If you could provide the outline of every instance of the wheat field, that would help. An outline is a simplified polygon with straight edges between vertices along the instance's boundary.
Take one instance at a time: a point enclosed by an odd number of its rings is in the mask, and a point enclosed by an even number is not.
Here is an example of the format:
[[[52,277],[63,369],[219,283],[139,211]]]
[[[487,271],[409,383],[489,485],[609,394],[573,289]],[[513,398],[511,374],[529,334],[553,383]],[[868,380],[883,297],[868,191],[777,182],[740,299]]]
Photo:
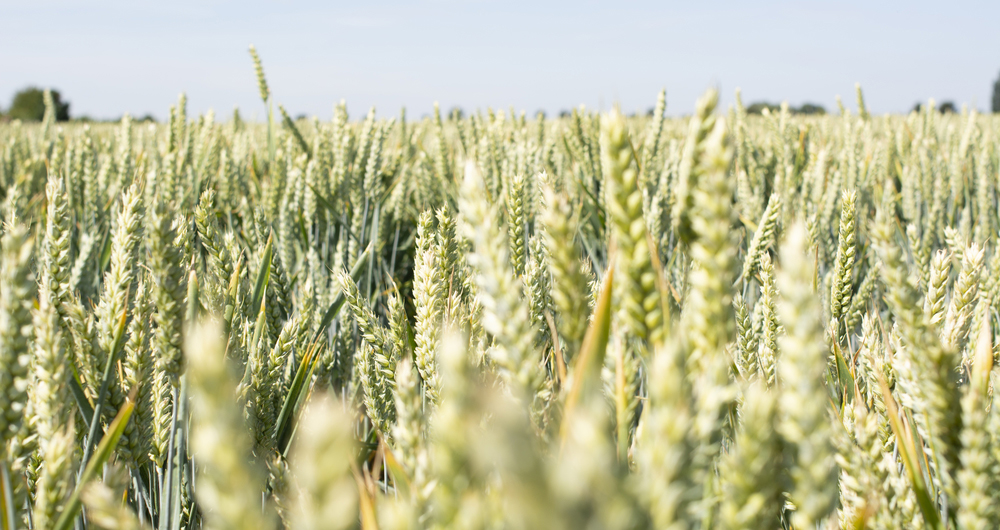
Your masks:
[[[42,124],[0,123],[0,528],[60,529],[598,529],[980,529],[1000,526],[1000,415],[993,395],[1000,287],[998,192],[1000,118],[971,111],[945,116],[929,105],[908,115],[870,116],[858,87],[856,107],[832,115],[748,114],[741,102],[722,110],[715,90],[706,91],[689,117],[666,119],[664,92],[649,117],[579,109],[559,119],[501,110],[409,120],[368,114],[353,122],[341,102],[332,121],[294,120],[271,96],[260,60],[251,47],[266,122],[188,115],[183,94],[165,124],[56,124],[51,102]]]

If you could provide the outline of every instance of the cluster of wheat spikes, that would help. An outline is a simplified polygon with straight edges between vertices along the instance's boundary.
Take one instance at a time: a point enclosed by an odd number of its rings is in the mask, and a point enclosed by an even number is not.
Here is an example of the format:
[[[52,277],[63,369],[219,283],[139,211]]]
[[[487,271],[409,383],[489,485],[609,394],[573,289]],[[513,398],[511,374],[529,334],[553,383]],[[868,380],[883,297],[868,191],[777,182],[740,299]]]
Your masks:
[[[969,112],[947,118],[928,106],[907,116],[872,117],[858,91],[858,112],[822,117],[791,116],[787,110],[749,117],[739,100],[726,114],[717,111],[718,94],[708,90],[687,119],[666,119],[663,92],[650,118],[580,110],[557,120],[493,111],[422,119],[377,119],[374,108],[358,123],[338,104],[332,122],[292,120],[281,105],[276,118],[260,59],[251,47],[268,125],[188,117],[183,95],[165,125],[55,125],[51,101],[43,124],[0,126],[0,192],[3,196],[0,262],[0,528],[81,529],[600,528],[640,529],[997,528],[1000,523],[1000,413],[994,388],[1000,290],[998,194],[1000,119]]]

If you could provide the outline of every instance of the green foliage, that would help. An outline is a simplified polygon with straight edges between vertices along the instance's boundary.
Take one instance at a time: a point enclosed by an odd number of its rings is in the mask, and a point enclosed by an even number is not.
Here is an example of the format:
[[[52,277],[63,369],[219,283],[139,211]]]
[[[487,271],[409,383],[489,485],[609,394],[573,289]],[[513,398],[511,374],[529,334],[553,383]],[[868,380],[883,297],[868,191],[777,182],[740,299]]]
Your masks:
[[[25,121],[40,121],[44,118],[46,110],[44,99],[44,90],[34,87],[28,87],[16,93],[6,113],[9,118]],[[52,97],[55,108],[55,121],[69,121],[69,102],[63,102],[59,91],[51,90]]]
[[[1000,76],[998,76],[998,79],[994,82],[991,100],[991,109],[993,113],[1000,113]]]
[[[789,111],[794,114],[809,115],[826,115],[826,110],[822,105],[811,103],[804,103],[798,107],[789,107]],[[753,114],[760,115],[765,110],[773,114],[781,111],[781,105],[761,101],[753,103],[746,107],[747,114]]]

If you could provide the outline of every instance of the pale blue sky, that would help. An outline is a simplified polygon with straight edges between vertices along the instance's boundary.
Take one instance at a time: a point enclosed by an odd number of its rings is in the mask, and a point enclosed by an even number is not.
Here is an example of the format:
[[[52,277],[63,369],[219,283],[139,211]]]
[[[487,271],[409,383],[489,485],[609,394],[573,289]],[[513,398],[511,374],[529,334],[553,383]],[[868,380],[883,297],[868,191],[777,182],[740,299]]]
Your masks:
[[[872,112],[901,112],[930,97],[989,108],[992,83],[1000,74],[1000,1],[759,1],[643,2],[439,0],[342,2],[122,1],[73,2],[0,0],[0,106],[7,107],[15,91],[29,84],[58,87],[72,104],[71,113],[103,118],[150,113],[162,118],[181,90],[187,92],[191,114],[212,108],[226,117],[237,104],[246,118],[263,115],[247,47],[252,42],[259,49],[276,102],[283,103],[293,115],[305,113],[329,120],[334,102],[345,98],[353,119],[375,104],[381,116],[395,115],[403,104],[414,118],[430,111],[435,100],[446,109],[457,105],[469,110],[488,107],[554,113],[580,104],[606,108],[617,102],[628,112],[651,107],[661,86],[668,90],[668,115],[690,113],[698,95],[708,86],[718,86],[728,104],[736,87],[742,87],[745,101],[817,102],[832,110],[838,93],[853,107],[853,85],[860,81]]]

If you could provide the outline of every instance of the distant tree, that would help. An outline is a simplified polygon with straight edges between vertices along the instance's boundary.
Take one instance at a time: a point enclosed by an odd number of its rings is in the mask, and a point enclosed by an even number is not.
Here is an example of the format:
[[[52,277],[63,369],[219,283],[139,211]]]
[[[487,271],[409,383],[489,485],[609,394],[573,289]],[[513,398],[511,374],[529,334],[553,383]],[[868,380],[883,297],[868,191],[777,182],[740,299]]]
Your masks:
[[[15,95],[8,113],[11,119],[19,119],[23,121],[42,121],[45,112],[44,91],[35,87],[30,87],[20,91]],[[52,96],[56,111],[56,121],[69,121],[69,102],[62,102],[60,93],[56,90],[51,90]]]
[[[140,122],[149,122],[156,123],[157,121],[155,117],[151,114],[148,113],[143,116],[133,121]]]
[[[793,114],[812,115],[826,115],[826,110],[822,105],[811,103],[805,103],[798,107],[789,107],[789,111]],[[765,102],[756,102],[746,107],[747,114],[761,114],[765,108],[771,113],[777,113],[781,111],[781,105]]]
[[[793,111],[793,112],[797,114],[810,115],[826,115],[826,109],[821,105],[810,103],[805,103]]]
[[[448,115],[450,120],[456,121],[461,121],[464,117],[464,112],[462,108],[457,106],[451,108]]]
[[[932,110],[936,110],[941,113],[955,113],[959,110],[953,101],[945,101],[938,105],[932,108]],[[925,104],[918,102],[912,107],[911,112],[923,112],[925,109]]]
[[[559,112],[559,118],[568,118],[572,116],[572,115],[571,111],[567,110],[564,109]]]
[[[992,112],[996,113],[1000,113],[1000,75],[994,83],[993,87],[992,100]]]
[[[780,111],[780,105],[776,105],[771,103],[765,102],[756,102],[745,108],[748,114],[762,114],[763,110],[766,109],[772,113]]]

